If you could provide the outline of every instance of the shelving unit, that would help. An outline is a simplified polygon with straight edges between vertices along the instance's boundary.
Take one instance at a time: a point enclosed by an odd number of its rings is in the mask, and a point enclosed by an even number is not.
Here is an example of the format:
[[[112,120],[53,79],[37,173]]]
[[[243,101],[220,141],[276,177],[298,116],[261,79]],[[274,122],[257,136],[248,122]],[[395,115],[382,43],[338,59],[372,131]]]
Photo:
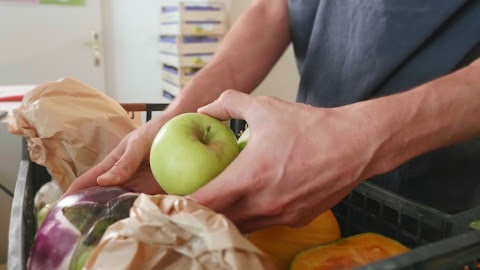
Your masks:
[[[159,41],[159,57],[162,64],[162,73],[161,75],[163,96],[171,101],[178,95],[181,90],[201,68],[210,62],[218,46],[228,29],[225,3],[220,0],[215,1],[207,0],[166,0],[162,2],[160,14]]]

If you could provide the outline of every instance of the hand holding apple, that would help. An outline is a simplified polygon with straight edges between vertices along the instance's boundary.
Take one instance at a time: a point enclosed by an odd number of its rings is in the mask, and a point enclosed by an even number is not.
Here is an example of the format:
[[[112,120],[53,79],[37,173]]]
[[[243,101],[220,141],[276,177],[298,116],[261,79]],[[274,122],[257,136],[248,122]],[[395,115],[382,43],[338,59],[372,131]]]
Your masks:
[[[152,143],[159,130],[167,121],[173,117],[173,113],[165,111],[162,114],[143,125],[126,136],[103,160],[76,179],[62,197],[67,196],[87,188],[97,186],[123,186],[133,191],[141,193],[152,194],[164,193],[154,178],[149,163],[149,156]]]
[[[285,225],[300,226],[308,224],[312,219],[336,204],[360,181],[366,178],[371,171],[365,170],[368,164],[377,138],[372,133],[370,120],[349,107],[327,109],[314,107],[297,103],[291,103],[270,97],[255,97],[231,90],[227,90],[216,101],[198,110],[221,120],[236,119],[244,119],[249,126],[248,144],[237,157],[220,175],[190,196],[193,200],[229,217],[241,231],[246,233],[273,225]]]
[[[207,115],[198,113],[186,113],[177,116],[168,121],[159,131],[153,142],[150,153],[150,165],[153,175],[164,191],[170,194],[183,195],[188,195],[207,183],[218,175],[236,158],[239,153],[239,147],[234,133],[229,127],[219,120]]]

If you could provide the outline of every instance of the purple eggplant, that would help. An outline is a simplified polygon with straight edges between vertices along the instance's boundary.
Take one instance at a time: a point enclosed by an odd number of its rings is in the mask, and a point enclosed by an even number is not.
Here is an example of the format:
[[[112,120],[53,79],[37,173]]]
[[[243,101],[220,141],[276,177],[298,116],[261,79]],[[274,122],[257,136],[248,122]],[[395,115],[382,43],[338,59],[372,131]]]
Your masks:
[[[28,269],[48,269],[52,270],[59,269],[82,269],[82,268],[92,252],[98,244],[106,229],[112,224],[117,221],[128,217],[130,209],[138,194],[131,192],[125,188],[121,187],[95,187],[86,189],[61,199],[51,209],[42,224],[38,230],[30,251],[30,255],[28,261]]]

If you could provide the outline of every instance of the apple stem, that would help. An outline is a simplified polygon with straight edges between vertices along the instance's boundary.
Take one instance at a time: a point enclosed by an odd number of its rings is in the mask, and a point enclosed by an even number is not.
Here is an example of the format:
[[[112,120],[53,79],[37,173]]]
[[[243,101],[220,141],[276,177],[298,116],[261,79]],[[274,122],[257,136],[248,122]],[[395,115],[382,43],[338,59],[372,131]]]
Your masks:
[[[204,133],[204,137],[202,141],[206,144],[207,142],[207,137],[209,132],[211,128],[211,127],[209,124],[206,128],[206,132]]]

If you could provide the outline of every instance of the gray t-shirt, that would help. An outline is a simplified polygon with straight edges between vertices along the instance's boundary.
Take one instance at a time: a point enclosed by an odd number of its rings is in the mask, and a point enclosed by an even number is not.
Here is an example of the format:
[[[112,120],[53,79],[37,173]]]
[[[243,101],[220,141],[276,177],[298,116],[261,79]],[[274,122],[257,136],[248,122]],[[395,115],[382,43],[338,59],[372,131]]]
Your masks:
[[[320,107],[336,107],[376,97],[404,91],[456,70],[464,57],[480,40],[480,0],[438,0],[434,1],[418,0],[288,0],[293,46],[301,78],[297,97],[297,101]],[[437,150],[414,159],[386,174],[375,177],[372,181],[396,192],[444,211],[454,213],[470,208],[480,202],[480,137],[479,139]]]

